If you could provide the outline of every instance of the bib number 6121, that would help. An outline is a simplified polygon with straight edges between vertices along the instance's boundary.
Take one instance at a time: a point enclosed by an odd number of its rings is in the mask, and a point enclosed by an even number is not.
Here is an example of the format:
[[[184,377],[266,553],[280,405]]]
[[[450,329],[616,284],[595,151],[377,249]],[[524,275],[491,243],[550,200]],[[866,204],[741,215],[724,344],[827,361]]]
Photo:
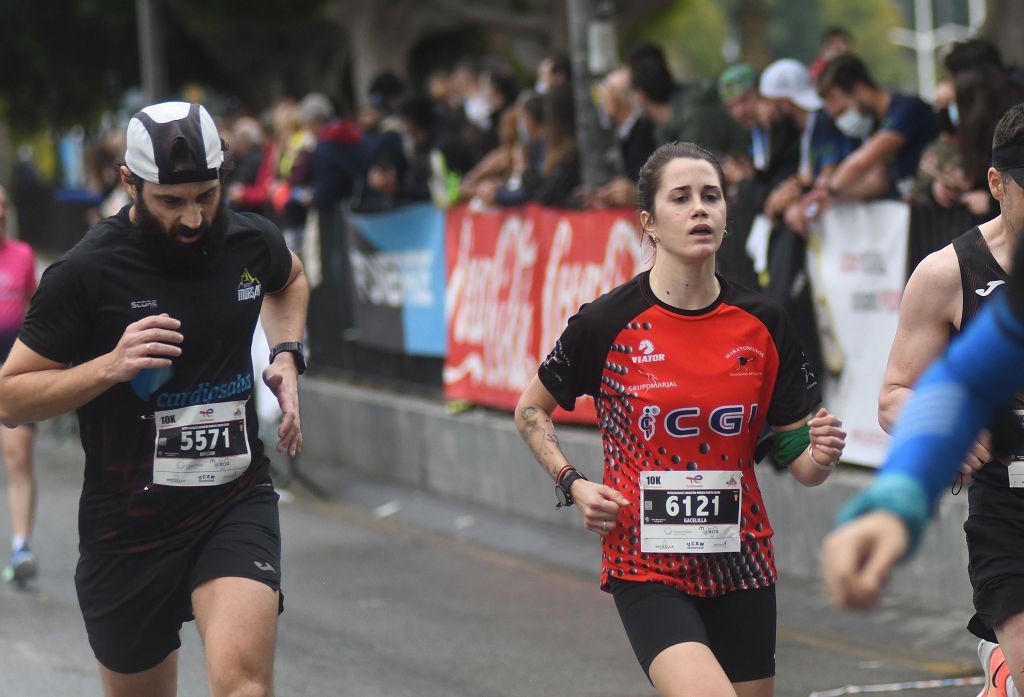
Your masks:
[[[666,499],[665,507],[667,515],[674,518],[680,516],[680,498],[682,503],[684,517],[693,517],[718,516],[720,512],[720,493],[715,493],[709,495],[703,494],[669,495]]]

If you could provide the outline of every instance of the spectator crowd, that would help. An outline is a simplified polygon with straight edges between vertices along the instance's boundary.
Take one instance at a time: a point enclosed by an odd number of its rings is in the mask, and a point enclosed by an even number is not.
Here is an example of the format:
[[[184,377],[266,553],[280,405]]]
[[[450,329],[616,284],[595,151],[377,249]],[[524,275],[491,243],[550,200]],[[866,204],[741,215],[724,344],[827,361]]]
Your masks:
[[[530,203],[573,209],[633,206],[639,170],[652,151],[666,141],[692,141],[707,147],[722,160],[729,182],[730,232],[719,258],[720,271],[777,297],[798,321],[812,315],[802,259],[809,222],[836,202],[899,198],[940,213],[957,212],[958,232],[999,212],[985,184],[993,129],[1003,111],[1024,98],[1024,75],[1004,65],[996,48],[984,39],[970,39],[953,45],[943,56],[944,72],[933,103],[882,87],[856,51],[853,37],[841,28],[830,28],[822,38],[820,52],[809,67],[785,57],[759,69],[743,63],[729,66],[720,75],[681,82],[673,77],[662,48],[648,43],[631,48],[622,66],[602,78],[593,105],[616,146],[606,157],[616,170],[608,182],[590,191],[582,187],[570,61],[557,52],[540,60],[532,85],[525,89],[510,66],[495,58],[465,58],[449,69],[435,71],[420,85],[411,85],[389,71],[376,77],[357,112],[320,92],[280,101],[261,114],[220,114],[232,161],[225,185],[231,207],[274,217],[294,249],[302,246],[308,211],[343,204],[360,211],[379,211],[414,202],[431,200],[443,207],[463,202],[476,210]],[[111,194],[102,212],[109,214],[121,205],[115,177],[102,175],[116,163],[123,148],[112,135],[89,155],[94,185]],[[815,365],[822,367],[811,319],[800,332]],[[752,239],[748,235],[758,215],[771,233]]]

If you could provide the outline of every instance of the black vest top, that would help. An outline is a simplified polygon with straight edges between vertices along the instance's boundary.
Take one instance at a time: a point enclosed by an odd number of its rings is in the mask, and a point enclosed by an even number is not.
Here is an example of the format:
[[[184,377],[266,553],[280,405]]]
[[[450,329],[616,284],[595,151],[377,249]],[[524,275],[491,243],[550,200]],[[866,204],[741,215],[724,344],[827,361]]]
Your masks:
[[[1003,288],[1009,280],[1009,276],[994,258],[978,226],[957,237],[952,243],[959,263],[962,291],[962,312],[960,331],[979,313],[984,303],[999,293],[1004,292]],[[1008,478],[1005,466],[997,466],[997,460],[974,473],[975,484],[992,485],[1008,491]],[[1024,409],[1024,394],[1017,394],[1012,407],[1018,410]],[[1013,494],[1018,497],[1024,496],[1024,489],[1013,489]],[[1009,415],[1001,410],[1001,419],[1008,419]],[[1001,426],[1006,427],[1008,422],[1004,421]]]

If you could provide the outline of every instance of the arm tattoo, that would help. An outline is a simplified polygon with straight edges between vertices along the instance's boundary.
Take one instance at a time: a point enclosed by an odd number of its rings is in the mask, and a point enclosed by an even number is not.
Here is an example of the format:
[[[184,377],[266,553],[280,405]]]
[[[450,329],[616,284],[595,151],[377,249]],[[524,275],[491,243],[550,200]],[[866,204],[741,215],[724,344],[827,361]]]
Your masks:
[[[519,421],[518,428],[521,436],[530,448],[536,458],[548,471],[553,478],[557,475],[566,459],[560,448],[559,441],[550,416],[540,408],[532,406],[528,406],[519,409]]]

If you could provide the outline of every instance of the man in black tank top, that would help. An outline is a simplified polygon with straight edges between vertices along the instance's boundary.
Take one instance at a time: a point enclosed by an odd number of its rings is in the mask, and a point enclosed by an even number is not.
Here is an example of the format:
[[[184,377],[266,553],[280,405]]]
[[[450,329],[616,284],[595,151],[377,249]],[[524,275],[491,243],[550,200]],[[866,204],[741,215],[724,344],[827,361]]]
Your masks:
[[[921,262],[908,281],[901,303],[900,317],[879,399],[879,423],[889,433],[916,380],[933,360],[943,353],[953,335],[963,330],[986,302],[1004,291],[1012,272],[1024,273],[1024,269],[1014,269],[1014,253],[1024,232],[1024,191],[1017,179],[1018,167],[1024,167],[1024,104],[1011,108],[998,123],[993,142],[993,166],[988,171],[988,184],[993,197],[1000,203],[1001,215],[970,230]],[[1018,461],[1016,454],[994,457],[989,432],[983,432],[960,468],[966,479],[974,478],[969,491],[969,516],[965,526],[969,555],[969,570],[976,612],[967,629],[983,640],[978,650],[987,673],[1001,660],[1002,649],[991,643],[1001,640],[1012,665],[1016,653],[1024,666],[1024,451]],[[1017,415],[1024,415],[1024,402],[1017,397]]]

